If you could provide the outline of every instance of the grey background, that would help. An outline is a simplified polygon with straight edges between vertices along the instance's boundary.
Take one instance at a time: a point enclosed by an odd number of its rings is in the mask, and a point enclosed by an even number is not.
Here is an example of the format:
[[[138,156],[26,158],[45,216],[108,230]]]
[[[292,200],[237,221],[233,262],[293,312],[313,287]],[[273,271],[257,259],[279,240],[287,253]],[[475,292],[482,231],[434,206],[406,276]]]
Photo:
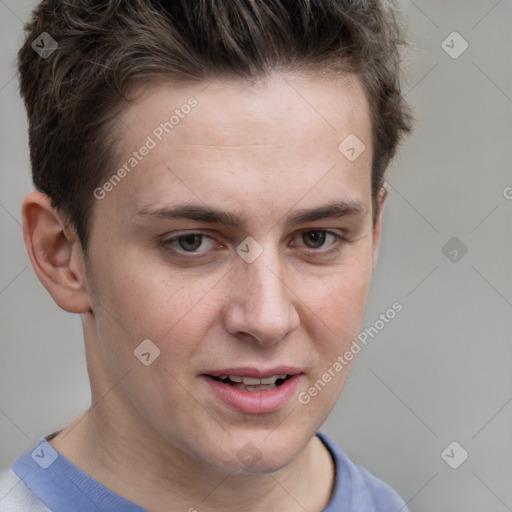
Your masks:
[[[390,195],[385,214],[382,245],[364,326],[371,325],[397,300],[404,308],[359,354],[347,386],[324,428],[356,461],[395,487],[408,503],[411,512],[443,511],[494,512],[512,510],[512,268],[512,202],[503,192],[512,186],[511,158],[512,148],[512,0],[402,1],[411,43],[406,59],[404,88],[418,118],[415,133],[405,144],[389,175]],[[32,447],[40,436],[64,425],[88,407],[90,397],[86,372],[80,319],[57,308],[32,272],[22,241],[20,207],[23,196],[31,190],[25,115],[17,90],[14,59],[21,40],[21,27],[35,1],[0,0],[0,156],[0,226],[1,230],[0,301],[1,350],[0,367],[0,469],[6,469],[19,454]],[[440,456],[442,451],[455,440],[470,454],[458,469],[451,469]],[[455,60],[440,45],[455,30],[470,44],[468,50]],[[440,250],[455,235],[469,251],[455,263]],[[447,44],[459,50],[459,41],[448,39]],[[458,450],[449,453],[456,462]]]

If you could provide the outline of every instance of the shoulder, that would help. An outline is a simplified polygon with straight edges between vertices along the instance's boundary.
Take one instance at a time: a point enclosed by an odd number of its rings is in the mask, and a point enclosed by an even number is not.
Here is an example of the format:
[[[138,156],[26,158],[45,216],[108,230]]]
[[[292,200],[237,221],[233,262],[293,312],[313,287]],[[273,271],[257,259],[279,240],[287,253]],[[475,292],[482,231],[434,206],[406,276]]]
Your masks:
[[[364,482],[369,495],[371,495],[372,501],[377,511],[386,510],[391,506],[393,510],[399,510],[402,512],[407,512],[406,504],[400,496],[390,485],[379,479],[362,467],[354,465],[356,467]]]
[[[399,510],[403,512],[407,512],[407,507],[403,500],[392,487],[375,476],[365,469],[355,464],[333,440],[323,434],[317,434],[334,457],[336,469],[336,481],[333,496],[330,505],[324,512],[333,512],[337,510],[342,510],[362,512],[388,512],[392,510]]]
[[[37,498],[17,475],[11,470],[0,475],[0,510],[3,512],[50,512],[50,510]]]

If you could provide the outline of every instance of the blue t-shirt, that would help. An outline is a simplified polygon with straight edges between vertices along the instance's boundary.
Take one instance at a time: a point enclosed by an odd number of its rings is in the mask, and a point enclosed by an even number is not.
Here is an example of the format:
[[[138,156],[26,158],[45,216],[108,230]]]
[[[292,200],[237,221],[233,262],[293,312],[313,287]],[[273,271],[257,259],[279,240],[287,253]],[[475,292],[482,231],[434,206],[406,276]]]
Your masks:
[[[10,474],[0,479],[0,510],[7,512],[92,512],[147,512],[146,510],[116,494],[93,479],[60,454],[42,437],[37,447],[18,458],[12,466]],[[336,472],[335,487],[331,500],[323,512],[407,512],[406,505],[396,492],[389,486],[352,462],[336,443],[319,432],[318,436],[330,452],[335,463]]]

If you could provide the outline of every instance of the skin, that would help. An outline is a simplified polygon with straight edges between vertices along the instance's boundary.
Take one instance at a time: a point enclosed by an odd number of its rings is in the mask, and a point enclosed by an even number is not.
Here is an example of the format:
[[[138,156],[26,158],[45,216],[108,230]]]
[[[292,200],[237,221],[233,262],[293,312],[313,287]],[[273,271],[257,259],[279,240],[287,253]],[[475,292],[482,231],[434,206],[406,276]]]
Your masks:
[[[336,401],[350,370],[348,365],[307,405],[300,404],[297,394],[310,388],[350,345],[360,330],[380,235],[380,214],[372,225],[371,178],[371,123],[368,103],[357,76],[329,79],[289,72],[250,84],[232,80],[217,80],[209,84],[152,83],[134,90],[135,100],[125,106],[119,126],[123,129],[117,165],[121,166],[163,120],[193,96],[199,104],[110,192],[94,206],[86,261],[75,233],[45,195],[34,191],[24,200],[23,213],[26,245],[38,277],[61,308],[82,315],[93,406],[50,441],[53,447],[109,489],[151,511],[218,510],[269,511],[321,510],[329,503],[334,483],[334,467],[330,454],[315,435]],[[240,366],[269,367],[292,364],[303,372],[294,396],[277,413],[244,415],[216,399],[202,376],[208,370]],[[234,228],[218,223],[151,215],[146,212],[187,202],[237,214],[246,226]],[[337,200],[358,206],[353,213],[289,225],[285,218],[301,210],[314,210]],[[351,133],[365,143],[366,149],[353,163],[340,153],[337,145]],[[134,349],[147,337],[161,349],[160,357],[146,367],[134,355]],[[253,263],[247,263],[235,252],[238,245],[250,235],[264,250]],[[199,231],[207,234],[195,255],[186,252],[173,237]],[[249,468],[236,455],[250,441],[262,457]],[[340,243],[331,234],[316,247],[307,235],[325,230],[347,237]],[[324,251],[337,246],[341,249],[328,256]],[[386,195],[379,194],[380,213]]]

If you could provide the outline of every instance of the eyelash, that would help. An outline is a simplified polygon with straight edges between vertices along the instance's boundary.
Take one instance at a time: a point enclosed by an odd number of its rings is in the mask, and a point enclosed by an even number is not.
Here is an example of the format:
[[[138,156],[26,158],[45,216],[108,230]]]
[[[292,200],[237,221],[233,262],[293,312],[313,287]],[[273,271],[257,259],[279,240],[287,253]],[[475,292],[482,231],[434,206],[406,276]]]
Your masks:
[[[329,249],[319,250],[321,249],[316,250],[311,248],[307,248],[310,252],[310,257],[317,258],[326,257],[340,252],[344,247],[344,245],[350,243],[350,241],[346,236],[330,230],[322,229],[318,229],[314,230],[308,230],[300,232],[298,236],[301,236],[308,233],[324,233],[327,235],[331,235],[334,237],[334,241],[331,245]]]
[[[332,235],[335,240],[329,249],[325,250],[310,248],[306,248],[310,254],[309,256],[314,258],[330,256],[341,251],[344,245],[351,242],[346,236],[327,229],[310,229],[299,232],[297,236],[302,236],[308,233],[324,233],[327,235]],[[178,241],[183,238],[194,235],[198,235],[211,240],[216,241],[213,237],[206,233],[201,231],[192,231],[190,232],[162,239],[160,243],[163,248],[172,252],[176,255],[187,259],[198,258],[206,254],[193,251],[187,251],[173,248],[171,244]]]

